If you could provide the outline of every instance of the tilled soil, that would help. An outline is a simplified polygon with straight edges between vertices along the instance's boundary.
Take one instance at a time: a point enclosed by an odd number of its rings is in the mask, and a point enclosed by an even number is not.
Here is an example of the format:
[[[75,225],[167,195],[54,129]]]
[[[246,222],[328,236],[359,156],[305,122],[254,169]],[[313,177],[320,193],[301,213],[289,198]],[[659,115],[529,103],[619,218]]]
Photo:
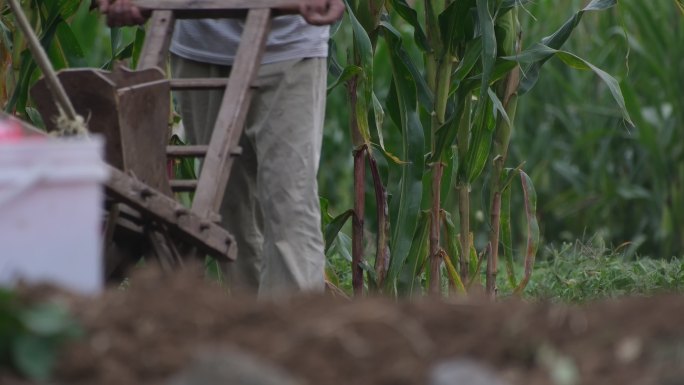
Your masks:
[[[520,301],[490,302],[464,299],[447,302],[432,300],[394,301],[378,297],[352,301],[320,297],[305,297],[269,302],[228,296],[222,288],[205,282],[194,273],[166,276],[147,271],[132,278],[130,289],[112,289],[96,299],[70,299],[71,307],[86,329],[88,337],[67,346],[60,358],[56,375],[58,383],[80,385],[162,384],[185,367],[198,352],[209,349],[236,348],[273,363],[307,383],[337,385],[426,384],[428,371],[434,364],[449,359],[469,358],[489,366],[512,385],[638,385],[684,385],[684,297],[673,295],[605,301],[579,306],[525,303]],[[579,377],[568,383],[574,371]]]

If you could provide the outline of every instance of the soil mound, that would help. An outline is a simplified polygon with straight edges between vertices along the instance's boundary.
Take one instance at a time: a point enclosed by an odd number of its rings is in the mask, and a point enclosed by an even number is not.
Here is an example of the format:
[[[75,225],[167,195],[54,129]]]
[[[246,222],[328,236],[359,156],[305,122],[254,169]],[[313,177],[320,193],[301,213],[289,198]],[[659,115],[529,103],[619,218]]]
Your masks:
[[[60,383],[78,385],[163,384],[188,365],[199,352],[215,349],[238,349],[267,361],[309,384],[396,384],[426,384],[429,371],[437,363],[456,358],[472,359],[493,368],[501,378],[513,385],[593,385],[630,384],[649,385],[684,384],[684,297],[674,295],[606,301],[579,306],[532,304],[516,301],[493,303],[471,300],[445,302],[430,300],[400,301],[378,298],[350,301],[320,297],[293,298],[274,302],[259,302],[249,298],[229,296],[224,290],[191,273],[165,276],[149,270],[132,277],[130,288],[109,290],[101,297],[87,300],[70,298],[71,307],[86,329],[87,337],[68,346],[60,357],[56,374]]]

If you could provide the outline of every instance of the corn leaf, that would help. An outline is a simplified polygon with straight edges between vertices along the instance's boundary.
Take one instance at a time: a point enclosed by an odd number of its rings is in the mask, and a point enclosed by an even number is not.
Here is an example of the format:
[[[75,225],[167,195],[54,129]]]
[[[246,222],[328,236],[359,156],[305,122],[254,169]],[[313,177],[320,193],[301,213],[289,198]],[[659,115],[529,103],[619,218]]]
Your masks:
[[[492,102],[485,94],[485,98],[478,100],[478,114],[475,118],[474,126],[472,130],[471,139],[465,159],[459,166],[459,180],[470,184],[481,174],[485,166],[490,153],[495,124],[495,120],[492,111]]]
[[[349,65],[344,68],[340,74],[332,84],[327,88],[327,92],[329,93],[338,86],[346,82],[355,76],[360,74],[364,71],[361,67],[354,65]]]
[[[82,48],[76,37],[67,23],[60,23],[56,32],[56,40],[61,50],[61,54],[68,65],[72,67],[81,65],[85,56]]]
[[[399,190],[396,197],[398,204],[396,212],[396,218],[391,218],[394,225],[390,247],[392,254],[387,282],[394,282],[405,262],[410,250],[417,223],[422,195],[422,179],[424,167],[424,131],[418,115],[416,80],[402,58],[401,37],[393,28],[388,28],[386,23],[381,23],[382,31],[389,48],[391,64],[401,123],[402,143],[402,159],[409,162],[402,166]]]
[[[509,183],[502,188],[501,202],[500,231],[500,241],[502,245],[503,254],[503,258],[506,268],[508,283],[511,289],[516,288],[518,284],[516,278],[513,257],[513,250],[511,224],[511,214],[510,210],[511,204],[511,188]],[[502,176],[509,175],[504,178],[512,177],[512,170],[506,170]]]
[[[537,198],[535,189],[531,179],[525,172],[521,171],[520,173],[524,202],[525,214],[527,221],[527,243],[525,255],[524,270],[524,274],[523,278],[515,290],[516,294],[522,293],[529,281],[531,277],[534,264],[539,244],[540,234],[539,226],[536,216],[536,210]]]
[[[133,45],[133,50],[131,60],[131,67],[136,69],[142,51],[146,35],[146,30],[142,27],[136,28],[134,40]]]
[[[371,41],[366,31],[356,17],[348,5],[348,13],[353,32],[355,56],[358,56],[360,66],[363,70],[363,81],[361,87],[364,98],[363,102],[367,105],[371,103],[373,79],[373,59],[374,55]]]
[[[401,42],[401,34],[390,24],[386,21],[381,21],[380,25],[387,33],[391,33],[394,37],[394,39],[399,39],[399,44],[392,43],[392,55],[396,55],[411,75],[411,81],[414,85],[416,89],[418,100],[426,111],[431,111],[433,107],[433,103],[434,97],[421,72],[413,61]]]
[[[405,262],[400,268],[400,272],[395,279],[390,279],[395,275],[388,275],[387,284],[392,284],[392,281],[396,281],[396,292],[403,295],[410,295],[414,294],[416,289],[420,287],[420,275],[422,268],[426,262],[428,254],[429,243],[430,213],[426,211],[422,211],[418,219],[415,233],[411,238],[411,247]]]
[[[37,66],[31,56],[30,52],[26,49],[21,53],[20,60],[21,65],[17,82],[17,85],[5,107],[5,111],[10,112],[16,111],[24,115],[29,96],[28,94],[32,78]],[[46,51],[49,52],[59,24],[62,20],[59,14],[55,14],[44,22],[41,27],[41,33],[39,37],[41,44]]]
[[[482,38],[482,73],[480,97],[481,101],[485,99],[486,94],[497,57],[497,45],[494,27],[494,21],[490,13],[488,0],[477,0],[477,10]],[[483,104],[478,104],[480,113],[484,108]]]
[[[599,11],[611,8],[617,4],[617,0],[592,0],[588,5],[581,10],[577,12],[560,27],[557,31],[541,40],[541,44],[549,47],[553,49],[560,49],[570,36],[581,20],[585,12],[592,11]],[[523,78],[520,85],[519,94],[522,95],[529,91],[536,83],[538,79],[540,70],[548,58],[545,58],[533,63],[523,71]]]
[[[414,28],[414,39],[419,48],[425,52],[430,52],[431,50],[427,37],[418,19],[418,14],[411,6],[407,4],[405,0],[388,0],[388,4],[405,20]]]
[[[475,7],[475,0],[466,0],[462,1],[453,1],[439,16],[439,21],[441,36],[446,52],[453,53],[458,43],[465,42],[473,38],[473,31],[474,27],[470,13],[470,9]]]
[[[587,61],[571,53],[553,48],[542,44],[537,44],[530,49],[525,51],[518,55],[504,57],[504,59],[515,61],[522,63],[540,63],[545,61],[554,55],[567,65],[575,69],[592,71],[605,83],[618,106],[623,118],[630,126],[634,126],[627,108],[625,102],[620,85],[614,77]]]
[[[327,253],[333,242],[337,237],[340,231],[346,222],[353,214],[353,210],[350,209],[335,217],[325,226],[324,234],[325,246],[325,253]]]

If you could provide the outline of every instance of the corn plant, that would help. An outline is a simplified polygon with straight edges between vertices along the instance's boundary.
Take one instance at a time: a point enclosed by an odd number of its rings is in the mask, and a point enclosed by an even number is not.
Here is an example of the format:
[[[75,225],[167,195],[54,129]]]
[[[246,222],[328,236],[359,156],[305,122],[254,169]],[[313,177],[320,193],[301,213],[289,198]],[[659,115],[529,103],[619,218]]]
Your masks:
[[[544,91],[530,93],[520,107],[517,119],[517,126],[535,126],[536,130],[520,130],[511,142],[511,156],[515,163],[525,160],[538,191],[541,233],[546,243],[572,242],[585,234],[599,236],[609,245],[627,247],[632,256],[639,254],[663,259],[684,252],[684,168],[682,127],[684,123],[681,70],[684,66],[684,20],[675,1],[660,2],[622,2],[619,8],[585,23],[576,30],[577,36],[567,43],[570,50],[593,60],[609,72],[618,75],[626,104],[637,127],[628,130],[623,124],[620,110],[613,107],[608,87],[579,72],[569,71],[560,60],[551,61],[537,87]],[[529,14],[537,16],[537,22],[526,13],[521,21],[531,35],[544,28],[551,21],[557,22],[558,14],[581,1],[558,2],[545,0],[536,2],[528,7]]]
[[[353,39],[347,58],[347,66],[336,68],[337,84],[346,83],[350,97],[352,140],[355,147],[356,191],[353,270],[355,293],[361,293],[364,265],[373,287],[389,293],[442,292],[445,281],[452,290],[464,291],[480,278],[485,256],[487,260],[487,291],[494,294],[499,247],[502,243],[511,285],[520,293],[530,279],[539,238],[536,216],[536,197],[531,178],[519,168],[507,169],[505,164],[518,95],[529,91],[536,83],[541,67],[554,55],[573,68],[592,70],[607,84],[626,121],[631,124],[617,80],[593,65],[561,48],[586,12],[608,9],[616,5],[616,1],[594,0],[576,13],[553,34],[526,50],[522,50],[518,12],[528,1],[512,0],[424,1],[411,5],[403,0],[389,0],[383,3],[349,1],[348,7]],[[511,221],[509,208],[512,183],[515,178],[520,179],[527,221],[527,241],[523,279],[518,282],[512,267]],[[372,269],[362,260],[363,208],[364,159],[367,155],[370,160],[378,220],[375,265]],[[474,185],[481,184],[483,172],[489,165],[491,178],[488,188],[491,196],[486,211],[490,213],[489,240],[482,253],[476,252],[470,222],[473,211],[470,196]],[[382,102],[373,88],[378,51],[387,56],[391,71],[388,89]],[[401,136],[397,152],[385,147],[383,130],[386,126],[395,128]],[[383,172],[377,170],[376,152],[386,159]],[[456,201],[457,212],[443,202]],[[407,25],[411,31],[411,36],[401,32]],[[458,215],[458,227],[451,218]]]

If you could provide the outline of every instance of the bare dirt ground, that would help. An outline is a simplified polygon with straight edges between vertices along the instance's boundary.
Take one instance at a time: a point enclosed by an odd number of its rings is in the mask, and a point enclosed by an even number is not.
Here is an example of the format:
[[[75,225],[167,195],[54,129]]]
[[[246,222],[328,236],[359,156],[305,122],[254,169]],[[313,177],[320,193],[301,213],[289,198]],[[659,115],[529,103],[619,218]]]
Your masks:
[[[235,347],[276,364],[309,384],[375,384],[424,384],[431,365],[446,359],[469,358],[490,366],[512,385],[564,385],[569,371],[578,373],[576,385],[684,385],[684,297],[672,295],[601,302],[578,306],[568,306],[507,301],[498,303],[470,300],[445,302],[424,300],[394,302],[388,299],[372,298],[356,301],[336,300],[329,297],[299,298],[269,303],[228,296],[221,288],[206,283],[194,273],[166,277],[148,271],[133,277],[128,290],[111,289],[97,299],[70,299],[71,306],[87,331],[87,337],[67,347],[59,359],[57,374],[58,383],[78,385],[162,384],[185,366],[197,352],[207,348]]]

